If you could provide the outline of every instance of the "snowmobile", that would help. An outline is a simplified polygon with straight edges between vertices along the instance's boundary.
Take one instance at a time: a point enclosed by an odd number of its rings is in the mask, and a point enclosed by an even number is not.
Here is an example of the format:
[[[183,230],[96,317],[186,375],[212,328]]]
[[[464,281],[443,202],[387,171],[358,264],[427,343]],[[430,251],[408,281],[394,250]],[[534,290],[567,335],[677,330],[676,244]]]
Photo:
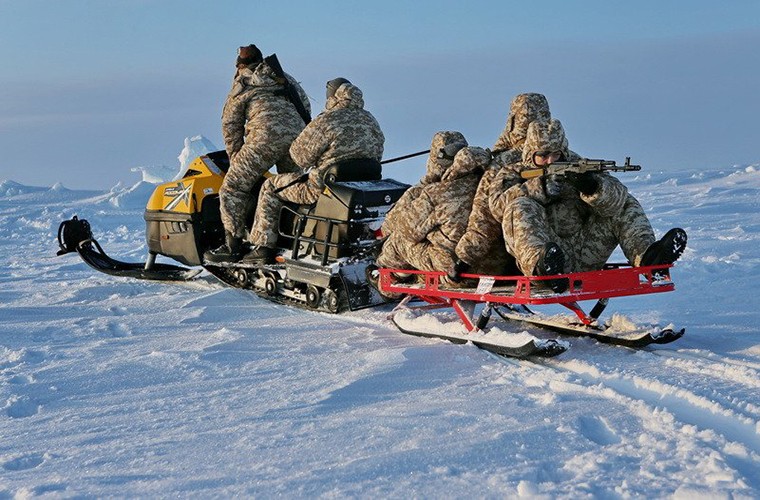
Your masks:
[[[220,214],[219,190],[230,162],[224,150],[197,157],[179,180],[158,185],[148,201],[144,214],[148,255],[146,263],[129,263],[110,258],[94,238],[88,221],[75,217],[61,223],[58,231],[59,255],[75,252],[94,269],[112,275],[152,280],[179,281],[192,279],[205,269],[228,285],[252,290],[272,300],[335,313],[348,309],[355,310],[384,303],[383,297],[366,281],[365,268],[375,260],[381,241],[379,231],[386,214],[409,186],[394,179],[382,179],[382,166],[377,162],[337,165],[326,173],[324,191],[314,205],[285,204],[281,211],[276,264],[269,265],[204,263],[203,253],[224,243],[224,230]],[[168,257],[189,267],[155,262],[158,255]],[[253,218],[252,209],[248,219],[248,228]]]

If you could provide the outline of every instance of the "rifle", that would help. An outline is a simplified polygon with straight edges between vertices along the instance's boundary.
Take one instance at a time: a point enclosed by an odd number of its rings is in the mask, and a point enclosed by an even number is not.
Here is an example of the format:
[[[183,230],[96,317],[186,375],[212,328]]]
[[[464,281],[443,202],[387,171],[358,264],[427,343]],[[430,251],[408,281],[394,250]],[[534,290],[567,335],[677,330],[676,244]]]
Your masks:
[[[618,172],[637,171],[641,170],[641,165],[632,165],[630,162],[630,157],[626,157],[625,165],[617,166],[615,161],[595,159],[587,159],[583,158],[576,161],[568,162],[556,162],[544,167],[525,169],[520,174],[523,179],[529,179],[546,175],[562,175],[571,172],[575,173],[594,172]]]
[[[293,105],[306,124],[307,124],[311,121],[311,117],[309,113],[306,109],[296,88],[292,85],[290,81],[285,75],[284,71],[275,53],[264,58],[264,62],[273,70],[277,78],[277,83],[278,83],[284,86],[284,94]]]

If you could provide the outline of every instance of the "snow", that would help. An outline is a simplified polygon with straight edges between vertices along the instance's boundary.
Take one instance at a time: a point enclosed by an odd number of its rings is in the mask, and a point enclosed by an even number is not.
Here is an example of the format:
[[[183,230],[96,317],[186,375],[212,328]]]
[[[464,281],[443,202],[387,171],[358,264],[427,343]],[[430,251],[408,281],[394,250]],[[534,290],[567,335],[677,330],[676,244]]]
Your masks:
[[[0,182],[0,246],[5,264],[0,270],[0,497],[187,497],[275,496],[300,497],[755,498],[760,497],[760,322],[757,295],[760,272],[760,175],[757,164],[698,171],[686,169],[619,175],[641,201],[659,235],[676,225],[689,233],[689,247],[674,270],[675,292],[612,300],[605,318],[619,312],[616,322],[673,323],[688,330],[678,342],[637,351],[600,344],[588,339],[567,338],[571,350],[554,358],[532,362],[498,358],[472,346],[402,335],[387,321],[389,306],[340,315],[313,313],[271,303],[248,292],[227,288],[208,274],[184,284],[142,282],[96,273],[74,255],[55,257],[57,224],[73,215],[88,219],[98,240],[114,258],[141,262],[146,252],[142,211],[152,186],[146,182],[105,192],[76,190],[73,186],[33,187],[9,181]],[[553,337],[534,328],[494,322],[503,335]],[[419,318],[436,326],[445,320]]]

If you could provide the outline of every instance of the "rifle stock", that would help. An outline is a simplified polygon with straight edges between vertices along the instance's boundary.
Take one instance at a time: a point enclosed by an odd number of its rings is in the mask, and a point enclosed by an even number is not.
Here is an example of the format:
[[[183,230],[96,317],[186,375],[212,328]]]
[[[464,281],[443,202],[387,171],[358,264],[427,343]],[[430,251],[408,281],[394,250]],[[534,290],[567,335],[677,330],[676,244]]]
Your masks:
[[[534,168],[523,170],[520,174],[523,179],[530,179],[546,175],[563,175],[569,172],[577,173],[592,172],[620,172],[637,171],[641,170],[641,165],[632,165],[630,162],[630,157],[626,157],[625,165],[617,165],[615,161],[611,160],[591,159],[582,159],[570,162],[556,162],[544,167]]]
[[[304,121],[305,125],[311,121],[311,117],[309,113],[306,109],[297,90],[293,86],[290,81],[285,75],[284,71],[275,53],[264,58],[264,62],[272,69],[279,80],[280,84],[284,85],[286,95]]]

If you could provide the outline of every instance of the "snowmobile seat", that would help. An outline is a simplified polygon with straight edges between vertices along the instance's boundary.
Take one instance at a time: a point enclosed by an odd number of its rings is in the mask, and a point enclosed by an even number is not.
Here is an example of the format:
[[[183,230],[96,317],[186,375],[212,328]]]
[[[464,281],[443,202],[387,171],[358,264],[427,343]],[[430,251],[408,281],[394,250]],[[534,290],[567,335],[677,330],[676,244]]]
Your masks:
[[[379,161],[372,159],[361,158],[340,161],[330,166],[325,170],[324,179],[325,183],[344,182],[369,181],[381,180],[382,176],[382,167]]]

